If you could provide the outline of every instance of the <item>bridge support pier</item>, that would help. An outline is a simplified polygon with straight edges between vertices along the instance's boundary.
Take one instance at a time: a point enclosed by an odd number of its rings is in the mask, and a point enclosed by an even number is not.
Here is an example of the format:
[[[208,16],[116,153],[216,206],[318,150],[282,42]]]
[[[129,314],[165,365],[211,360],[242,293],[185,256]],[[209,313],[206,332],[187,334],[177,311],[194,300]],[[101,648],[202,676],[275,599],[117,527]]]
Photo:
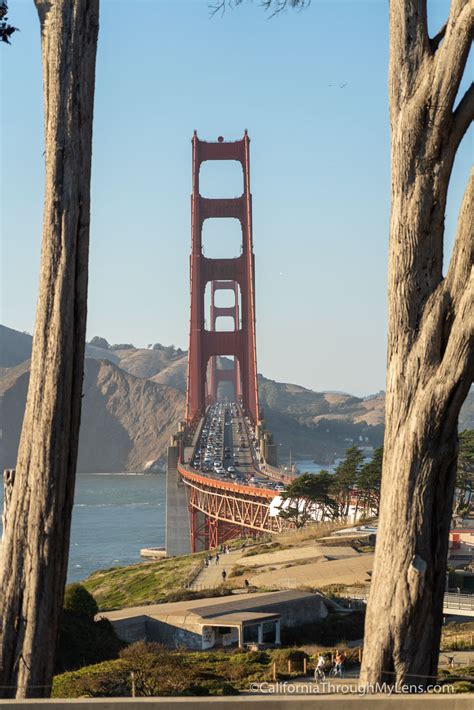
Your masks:
[[[186,488],[177,469],[180,446],[180,442],[177,437],[173,437],[172,443],[168,448],[168,453],[166,487],[166,548],[167,556],[188,555],[192,550],[190,523],[188,511]]]

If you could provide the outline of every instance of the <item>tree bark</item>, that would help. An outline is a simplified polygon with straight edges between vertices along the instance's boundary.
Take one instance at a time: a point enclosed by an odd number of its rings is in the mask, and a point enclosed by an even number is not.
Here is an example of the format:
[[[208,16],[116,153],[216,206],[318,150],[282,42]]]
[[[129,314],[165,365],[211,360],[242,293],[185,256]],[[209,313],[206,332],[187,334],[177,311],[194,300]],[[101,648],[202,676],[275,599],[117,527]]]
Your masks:
[[[39,294],[33,343],[30,382],[16,468],[16,473],[3,544],[3,563],[1,576],[2,616],[0,690],[3,697],[47,697],[50,693],[56,644],[67,570],[81,405],[87,302],[92,124],[99,0],[35,0],[41,23],[45,121],[45,150],[46,178]]]
[[[385,433],[380,515],[372,583],[368,604],[361,681],[367,683],[408,683],[425,687],[436,679],[450,523],[456,475],[458,414],[474,377],[473,182],[470,178],[460,212],[454,249],[446,278],[442,275],[444,218],[449,181],[456,150],[473,116],[473,93],[472,86],[454,112],[453,107],[468,54],[473,25],[473,9],[466,0],[452,0],[448,23],[433,41],[427,35],[426,0],[390,0],[390,90],[392,185],[388,291],[389,323]]]

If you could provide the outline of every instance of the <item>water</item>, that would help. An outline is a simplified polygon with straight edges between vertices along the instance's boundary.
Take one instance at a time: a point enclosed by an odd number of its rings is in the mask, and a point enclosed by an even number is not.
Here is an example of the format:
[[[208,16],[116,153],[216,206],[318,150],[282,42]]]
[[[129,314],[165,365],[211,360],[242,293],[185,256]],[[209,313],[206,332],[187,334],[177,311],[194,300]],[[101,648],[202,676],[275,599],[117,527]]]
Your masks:
[[[113,474],[77,474],[75,500],[73,511],[70,553],[68,571],[68,582],[78,581],[86,577],[95,570],[136,563],[140,561],[140,548],[165,546],[165,475]],[[0,493],[0,505],[3,509],[3,489]]]
[[[317,473],[322,470],[326,470],[333,473],[338,463],[332,464],[319,464],[315,463],[312,459],[296,459],[294,463],[297,465],[298,470],[302,473]]]

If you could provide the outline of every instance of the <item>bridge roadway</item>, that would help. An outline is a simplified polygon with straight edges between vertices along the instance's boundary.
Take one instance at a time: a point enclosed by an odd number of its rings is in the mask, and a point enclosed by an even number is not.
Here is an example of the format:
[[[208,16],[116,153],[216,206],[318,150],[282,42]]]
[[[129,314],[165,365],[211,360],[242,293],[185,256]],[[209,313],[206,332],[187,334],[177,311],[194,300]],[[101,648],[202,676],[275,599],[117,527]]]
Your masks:
[[[283,522],[271,507],[272,502],[284,488],[281,479],[282,475],[278,470],[262,471],[258,461],[259,455],[255,433],[249,419],[245,418],[239,405],[235,403],[211,405],[196,429],[192,447],[186,447],[183,461],[178,462],[178,471],[187,489],[187,497],[191,520],[191,540],[193,550],[197,549],[197,539],[206,537],[210,549],[246,531],[256,533],[276,533],[282,530]]]

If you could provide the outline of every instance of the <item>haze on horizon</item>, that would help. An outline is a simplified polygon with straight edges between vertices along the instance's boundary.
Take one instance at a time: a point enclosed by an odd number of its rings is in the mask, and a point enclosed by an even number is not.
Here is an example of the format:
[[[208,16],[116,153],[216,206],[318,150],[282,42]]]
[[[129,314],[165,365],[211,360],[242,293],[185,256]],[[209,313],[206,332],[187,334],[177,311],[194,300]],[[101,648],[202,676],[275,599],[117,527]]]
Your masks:
[[[388,27],[385,3],[357,0],[358,13],[350,12],[355,2],[313,2],[307,10],[287,13],[270,21],[256,2],[210,20],[206,0],[161,0],[155,4],[140,0],[132,4],[103,0],[98,54],[94,140],[88,336],[103,335],[110,343],[129,342],[140,348],[156,342],[188,348],[191,150],[193,128],[203,140],[239,139],[247,127],[251,140],[251,177],[256,283],[258,370],[271,379],[299,384],[315,390],[337,390],[363,396],[385,388],[386,310],[386,270],[390,191],[387,80]],[[10,21],[20,28],[11,47],[2,47],[2,157],[1,322],[17,330],[33,332],[37,293],[43,197],[43,116],[39,26],[33,2],[25,0],[11,4]],[[463,141],[451,182],[446,219],[448,262],[458,210],[470,165],[469,140]],[[220,165],[203,175],[201,192],[211,197],[239,195],[238,165]],[[222,235],[209,228],[203,244],[208,256],[237,256],[239,247],[233,224]],[[449,0],[431,1],[429,19],[436,28],[443,23]],[[337,33],[326,30],[337,24]]]

